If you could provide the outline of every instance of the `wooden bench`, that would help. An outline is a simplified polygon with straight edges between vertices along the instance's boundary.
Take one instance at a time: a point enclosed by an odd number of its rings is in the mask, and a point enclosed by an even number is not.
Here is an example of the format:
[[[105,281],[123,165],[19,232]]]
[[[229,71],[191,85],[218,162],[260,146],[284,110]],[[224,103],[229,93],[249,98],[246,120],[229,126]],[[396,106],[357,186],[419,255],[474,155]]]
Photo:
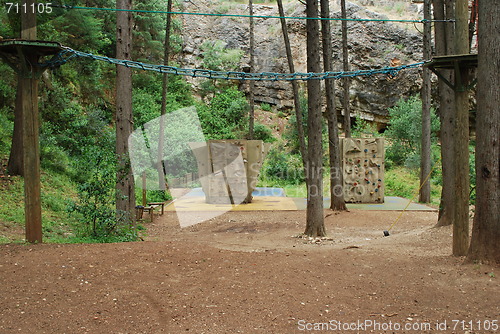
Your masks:
[[[150,220],[153,223],[155,214],[154,213],[155,209],[161,207],[160,215],[162,215],[164,214],[164,210],[165,202],[151,202],[146,204],[148,205],[143,208],[143,213],[146,212],[150,213],[149,214]]]
[[[153,210],[159,207],[161,207],[161,211],[160,215],[162,215],[164,214],[164,210],[165,202],[149,202],[151,203],[147,203],[148,207],[152,207],[153,209]]]

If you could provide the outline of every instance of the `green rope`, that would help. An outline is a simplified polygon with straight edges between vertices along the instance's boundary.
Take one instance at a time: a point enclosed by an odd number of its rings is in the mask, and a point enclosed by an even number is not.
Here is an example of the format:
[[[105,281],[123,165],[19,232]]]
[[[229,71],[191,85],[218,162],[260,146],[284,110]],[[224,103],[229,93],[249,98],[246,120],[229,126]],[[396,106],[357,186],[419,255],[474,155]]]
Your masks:
[[[252,73],[229,71],[215,71],[203,69],[198,69],[180,68],[172,66],[149,64],[135,61],[112,58],[83,52],[74,50],[68,47],[63,47],[62,51],[50,60],[40,65],[50,68],[55,68],[64,64],[71,59],[78,57],[82,57],[136,69],[170,74],[213,79],[232,80],[276,81],[314,80],[337,79],[345,77],[369,76],[379,74],[384,74],[392,77],[397,75],[398,72],[405,69],[421,67],[425,63],[423,62],[393,67],[345,72],[303,73],[276,73],[272,72]]]
[[[341,18],[323,18],[319,17],[315,18],[305,17],[272,16],[261,15],[235,14],[209,13],[186,12],[145,10],[135,9],[120,9],[114,8],[92,7],[61,5],[54,5],[51,7],[58,7],[66,9],[89,10],[105,11],[126,12],[140,13],[157,14],[187,15],[223,17],[244,18],[251,18],[249,17],[267,19],[282,19],[307,20],[318,20],[341,21],[364,22],[389,22],[412,23],[442,22],[454,22],[454,20],[415,20],[393,19],[363,19]]]

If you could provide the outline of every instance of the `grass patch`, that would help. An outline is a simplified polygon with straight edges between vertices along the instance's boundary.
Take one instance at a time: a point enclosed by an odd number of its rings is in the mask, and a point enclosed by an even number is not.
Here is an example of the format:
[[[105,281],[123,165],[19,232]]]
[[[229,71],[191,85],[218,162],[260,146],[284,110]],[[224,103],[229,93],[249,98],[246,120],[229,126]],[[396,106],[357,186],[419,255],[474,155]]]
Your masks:
[[[70,216],[67,210],[70,201],[76,198],[75,186],[68,176],[63,175],[51,172],[42,172],[41,177],[42,227],[44,241],[48,242],[59,241],[72,235],[72,227],[76,222],[75,218]],[[8,226],[16,226],[24,229],[24,181],[22,177],[11,177],[9,181],[3,181],[0,185],[0,200],[2,204],[0,208],[0,221]],[[14,235],[0,234],[0,243],[18,241],[25,236],[19,236],[18,233]]]
[[[393,196],[402,197],[408,199],[412,199],[415,197],[419,187],[420,186],[418,172],[402,167],[395,167],[385,171],[385,196]],[[307,191],[305,183],[291,184],[283,180],[261,177],[258,183],[258,187],[274,187],[283,188],[287,197],[307,198]],[[431,205],[435,206],[439,206],[441,191],[441,186],[431,179]],[[330,182],[327,174],[325,173],[323,181],[324,187],[323,192],[323,196],[330,197]],[[417,196],[414,201],[418,200]]]
[[[419,176],[417,171],[410,170],[404,167],[395,167],[385,171],[385,196],[396,196],[411,199],[415,198],[416,202],[418,200],[417,193],[420,186]],[[431,202],[430,204],[438,206],[440,201],[441,189],[441,185],[437,184],[431,178]]]

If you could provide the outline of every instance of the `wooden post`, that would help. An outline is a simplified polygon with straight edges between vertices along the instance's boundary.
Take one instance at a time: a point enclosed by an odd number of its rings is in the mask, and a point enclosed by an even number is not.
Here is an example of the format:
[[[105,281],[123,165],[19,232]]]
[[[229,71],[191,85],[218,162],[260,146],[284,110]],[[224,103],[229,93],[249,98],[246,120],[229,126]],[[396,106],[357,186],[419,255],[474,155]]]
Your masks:
[[[454,130],[455,150],[455,166],[454,170],[455,180],[455,196],[453,226],[453,255],[458,256],[462,256],[467,255],[469,244],[469,111],[469,95],[466,87],[468,72],[467,66],[461,67],[457,64],[455,71],[455,85],[456,121]],[[455,52],[457,55],[469,53],[468,36],[468,0],[457,0],[455,10]]]
[[[38,56],[33,54],[26,54],[23,60],[19,77],[20,82],[19,87],[21,90],[21,102],[23,118],[23,148],[24,170],[25,212],[25,226],[26,240],[31,243],[42,242],[41,192],[40,177],[40,159],[39,136],[38,92],[37,68],[38,60]],[[21,38],[28,40],[36,40],[36,14],[29,9],[35,8],[31,6],[35,2],[32,0],[25,0],[27,11],[21,13]]]
[[[41,194],[40,175],[40,162],[38,106],[38,81],[34,77],[28,78],[20,75],[22,95],[23,125],[23,133],[24,177],[26,240],[29,242],[42,242]],[[34,56],[27,59],[28,61],[36,63],[38,57]],[[34,70],[30,73],[34,74]]]
[[[142,206],[146,207],[147,203],[147,189],[146,176],[146,172],[143,172],[142,175]]]

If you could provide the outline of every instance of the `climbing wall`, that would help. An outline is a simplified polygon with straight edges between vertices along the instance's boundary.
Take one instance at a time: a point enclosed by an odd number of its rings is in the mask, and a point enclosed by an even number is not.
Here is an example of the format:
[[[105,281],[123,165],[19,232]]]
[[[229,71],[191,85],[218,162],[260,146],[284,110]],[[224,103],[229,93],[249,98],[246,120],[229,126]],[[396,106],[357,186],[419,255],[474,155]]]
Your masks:
[[[346,202],[351,203],[380,203],[384,202],[384,138],[341,138],[341,147],[342,165],[344,185],[344,197]]]
[[[250,203],[252,200],[252,193],[256,186],[263,161],[270,146],[259,140],[212,140],[205,143],[190,143],[198,164],[198,169],[200,181],[204,192],[206,196],[206,202],[213,204],[231,204]]]

